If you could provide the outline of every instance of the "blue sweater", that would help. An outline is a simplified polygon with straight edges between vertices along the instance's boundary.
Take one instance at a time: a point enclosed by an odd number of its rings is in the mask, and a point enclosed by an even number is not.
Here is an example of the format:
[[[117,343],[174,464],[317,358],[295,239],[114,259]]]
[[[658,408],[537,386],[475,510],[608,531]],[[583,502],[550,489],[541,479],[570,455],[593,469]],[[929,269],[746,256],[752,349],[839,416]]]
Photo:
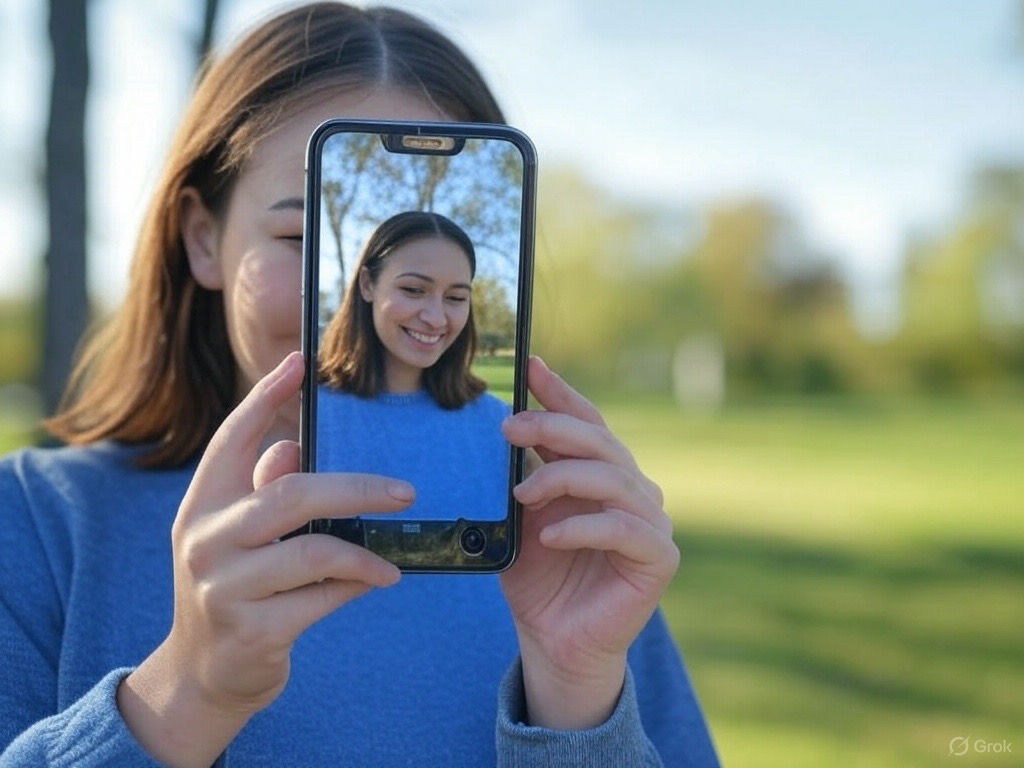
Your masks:
[[[300,637],[293,650],[290,681],[278,700],[251,719],[218,762],[219,766],[443,766],[447,768],[601,766],[669,766],[718,764],[698,703],[660,613],[655,616],[631,648],[626,686],[611,719],[593,730],[561,733],[522,724],[523,695],[514,628],[496,576],[406,576],[396,587],[374,591],[322,620]],[[173,596],[170,527],[196,465],[167,471],[141,470],[131,465],[132,448],[100,443],[91,447],[23,451],[0,460],[0,651],[4,660],[0,685],[0,766],[155,766],[128,731],[117,710],[115,694],[119,681],[156,648],[170,629]]]
[[[406,480],[416,488],[416,501],[400,514],[402,518],[495,520],[506,517],[510,447],[501,430],[501,423],[511,412],[511,406],[487,392],[456,410],[443,410],[426,391],[406,394],[385,393],[369,399],[325,387],[318,388],[316,466],[318,471],[349,471],[381,474]]]

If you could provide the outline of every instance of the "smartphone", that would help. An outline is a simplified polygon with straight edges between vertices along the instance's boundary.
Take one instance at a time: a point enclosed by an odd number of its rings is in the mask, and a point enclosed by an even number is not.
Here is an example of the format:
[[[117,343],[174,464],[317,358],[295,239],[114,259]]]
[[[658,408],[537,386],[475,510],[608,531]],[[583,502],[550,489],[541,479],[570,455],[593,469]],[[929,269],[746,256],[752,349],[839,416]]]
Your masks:
[[[331,534],[366,547],[408,572],[497,573],[513,564],[519,547],[521,509],[511,490],[523,477],[524,451],[510,446],[500,430],[502,420],[527,406],[526,367],[529,344],[535,222],[536,154],[529,137],[512,127],[491,124],[379,121],[335,119],[318,126],[308,142],[306,175],[302,347],[306,362],[300,418],[301,469],[310,472],[362,472],[401,478],[416,488],[416,501],[404,512],[312,521],[303,532]]]

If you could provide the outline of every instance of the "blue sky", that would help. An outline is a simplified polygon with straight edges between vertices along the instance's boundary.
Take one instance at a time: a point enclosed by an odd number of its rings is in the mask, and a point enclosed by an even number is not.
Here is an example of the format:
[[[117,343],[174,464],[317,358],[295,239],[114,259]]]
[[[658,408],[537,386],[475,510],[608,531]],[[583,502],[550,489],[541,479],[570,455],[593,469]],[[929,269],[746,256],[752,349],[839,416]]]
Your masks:
[[[1024,159],[1024,44],[1014,25],[1020,17],[1016,0],[822,2],[818,0],[726,0],[712,3],[683,0],[520,0],[515,3],[485,3],[472,0],[419,0],[395,3],[431,18],[468,49],[492,82],[513,122],[533,137],[543,166],[571,161],[601,185],[624,196],[682,208],[755,193],[778,199],[798,218],[812,244],[835,256],[856,281],[865,324],[887,325],[893,318],[892,280],[902,240],[913,230],[942,228],[956,212],[970,170],[986,160]],[[96,0],[92,3],[93,99],[90,120],[92,215],[90,286],[97,298],[111,304],[123,294],[127,263],[142,206],[189,88],[188,34],[195,29],[199,5],[171,0]],[[0,12],[0,225],[7,234],[0,245],[0,294],[24,292],[36,284],[43,241],[38,193],[33,187],[41,152],[48,70],[43,5],[35,0],[6,0]],[[277,3],[257,0],[223,0],[221,39],[229,38]]]

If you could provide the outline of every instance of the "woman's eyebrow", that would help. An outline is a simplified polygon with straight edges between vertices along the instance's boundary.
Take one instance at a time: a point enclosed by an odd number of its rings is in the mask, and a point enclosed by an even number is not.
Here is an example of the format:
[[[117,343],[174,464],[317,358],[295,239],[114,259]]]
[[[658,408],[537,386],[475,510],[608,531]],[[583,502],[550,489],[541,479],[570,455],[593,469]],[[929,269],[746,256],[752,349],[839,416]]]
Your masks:
[[[410,272],[401,273],[396,277],[400,278],[407,277],[411,277],[425,281],[430,283],[434,283],[436,281],[431,276],[420,273],[410,271]]]
[[[423,280],[432,284],[436,282],[432,277],[424,274],[413,272],[406,272],[398,275],[397,278],[411,277]],[[472,290],[472,286],[468,283],[456,283],[449,286],[449,288],[458,288],[468,290]]]
[[[302,198],[292,197],[279,200],[270,206],[268,210],[272,211],[283,210],[304,210],[304,203]]]

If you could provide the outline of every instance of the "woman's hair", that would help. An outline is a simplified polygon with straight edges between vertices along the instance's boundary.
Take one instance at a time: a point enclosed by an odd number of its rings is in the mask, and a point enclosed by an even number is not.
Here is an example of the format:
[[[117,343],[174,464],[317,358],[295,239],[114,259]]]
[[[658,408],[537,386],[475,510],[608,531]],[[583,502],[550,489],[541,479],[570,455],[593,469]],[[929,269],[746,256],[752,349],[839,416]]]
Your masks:
[[[365,299],[359,289],[359,279],[364,270],[372,284],[376,284],[389,255],[398,247],[417,240],[439,238],[451,241],[465,253],[473,276],[476,270],[475,250],[469,237],[455,222],[439,214],[420,211],[409,211],[392,216],[377,227],[363,248],[341,307],[331,320],[320,343],[319,379],[321,383],[364,397],[373,397],[384,391],[386,349],[374,329],[372,304]],[[486,382],[469,372],[476,346],[476,332],[471,302],[468,319],[460,334],[433,365],[423,371],[423,387],[442,408],[455,409],[474,399],[486,389]]]
[[[60,412],[45,424],[56,437],[75,445],[106,439],[148,445],[137,460],[144,466],[174,466],[185,462],[202,449],[237,400],[236,362],[229,342],[221,292],[203,289],[192,275],[182,239],[178,203],[184,187],[196,187],[206,207],[222,216],[235,183],[256,144],[297,108],[319,92],[390,86],[425,98],[454,120],[504,123],[502,112],[476,67],[455,44],[430,25],[408,13],[388,8],[361,9],[334,2],[319,2],[290,9],[254,28],[227,55],[207,62],[169,152],[165,166],[143,222],[135,250],[126,299],[110,321],[86,343],[68,385]]]

